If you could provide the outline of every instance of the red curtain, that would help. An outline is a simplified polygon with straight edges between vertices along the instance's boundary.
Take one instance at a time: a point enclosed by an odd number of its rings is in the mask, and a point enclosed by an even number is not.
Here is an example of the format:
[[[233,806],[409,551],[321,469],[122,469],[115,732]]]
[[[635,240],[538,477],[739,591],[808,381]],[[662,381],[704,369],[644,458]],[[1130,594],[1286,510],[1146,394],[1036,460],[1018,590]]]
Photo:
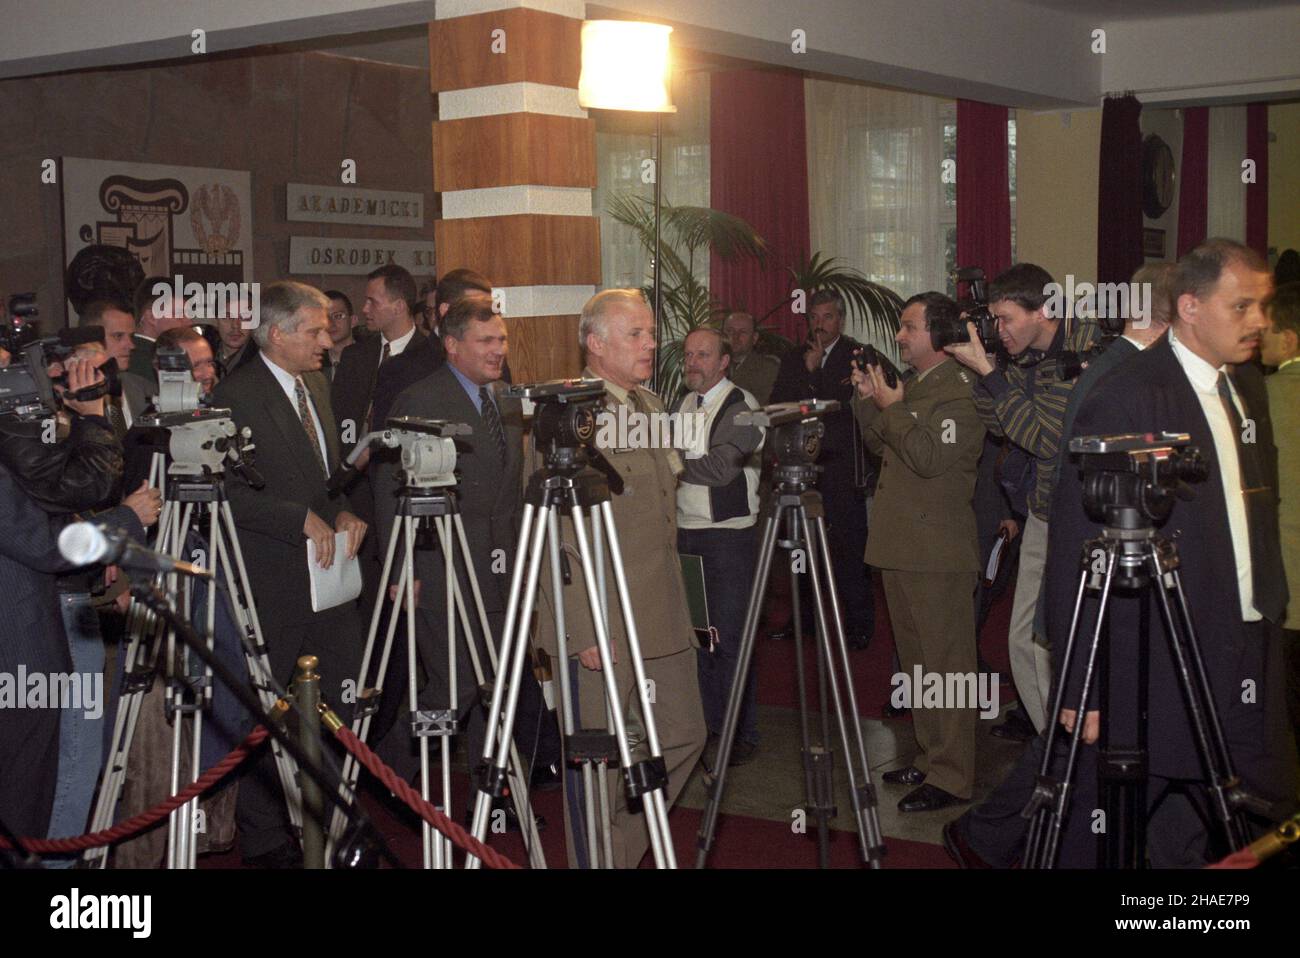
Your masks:
[[[1208,216],[1208,107],[1196,107],[1182,109],[1183,127],[1182,155],[1179,173],[1181,182],[1179,193],[1177,252],[1178,259],[1206,239]]]
[[[1264,103],[1254,103],[1247,106],[1246,157],[1255,161],[1255,182],[1246,184],[1246,244],[1262,255],[1267,257],[1268,241],[1268,105]]]
[[[809,257],[810,235],[803,78],[797,74],[771,71],[742,70],[714,73],[711,79],[711,207],[746,219],[766,241],[769,251],[766,268],[752,260],[723,261],[714,254],[710,269],[712,295],[728,308],[744,308],[760,318],[780,302],[786,304],[766,322],[769,329],[801,340],[806,334],[803,316],[796,317],[789,308],[790,283],[787,268],[801,264]]]
[[[1097,283],[1127,283],[1133,274],[1143,263],[1142,165],[1142,136],[1139,120],[1142,105],[1134,96],[1108,97],[1103,103],[1098,195]]]
[[[1008,112],[1006,107],[971,101],[957,100],[957,210],[957,267],[980,266],[990,281],[1011,266],[1011,237],[1008,171]]]

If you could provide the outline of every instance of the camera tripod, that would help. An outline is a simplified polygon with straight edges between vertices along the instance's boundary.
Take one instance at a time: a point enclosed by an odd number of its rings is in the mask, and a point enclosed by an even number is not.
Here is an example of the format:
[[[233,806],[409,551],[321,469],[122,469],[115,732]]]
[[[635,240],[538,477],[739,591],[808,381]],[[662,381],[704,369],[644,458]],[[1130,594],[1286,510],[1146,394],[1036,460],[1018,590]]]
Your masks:
[[[198,464],[175,460],[166,468],[164,454],[156,451],[151,465],[150,486],[164,486],[164,501],[158,523],[155,551],[184,559],[189,530],[200,530],[206,517],[206,564],[215,572],[207,587],[204,619],[208,648],[212,648],[219,583],[225,582],[235,626],[239,630],[248,673],[264,711],[270,711],[279,697],[268,659],[233,516],[225,491],[220,460]],[[201,774],[200,747],[204,713],[212,704],[212,669],[200,666],[187,646],[178,650],[173,632],[141,602],[135,602],[128,623],[128,643],[120,698],[108,758],[91,822],[92,832],[110,827],[124,786],[130,751],[145,694],[153,685],[160,655],[164,656],[167,684],[165,709],[172,719],[170,793],[174,793]],[[195,837],[199,799],[195,798],[169,815],[167,868],[195,868],[197,850]],[[297,766],[277,740],[271,743],[294,832],[302,831],[302,798],[297,782]],[[189,581],[168,573],[167,589],[178,597],[178,608],[188,611],[194,596]],[[86,860],[106,869],[109,857],[106,846],[86,852]],[[206,425],[220,431],[221,425],[209,419],[173,429],[192,430]],[[188,754],[183,754],[183,733],[187,725],[192,734]]]
[[[442,485],[409,482],[401,488],[396,510],[396,522],[390,535],[380,580],[381,588],[389,582],[400,537],[403,549],[393,608],[378,663],[374,686],[367,685],[384,602],[378,600],[372,615],[357,688],[367,690],[359,698],[351,729],[364,742],[373,716],[377,713],[399,615],[404,617],[407,643],[408,690],[413,736],[419,740],[421,797],[430,800],[430,737],[440,739],[442,812],[452,808],[451,773],[451,738],[459,732],[457,673],[457,621],[467,650],[480,694],[490,685],[474,641],[457,572],[458,564],[468,579],[492,675],[498,675],[498,659],[454,491],[448,486],[456,480],[448,474]],[[417,529],[432,522],[444,560],[447,612],[449,707],[444,710],[423,710],[418,707],[414,589],[414,557]],[[528,799],[528,778],[509,733],[509,791],[524,837],[531,868],[546,868],[539,832]],[[425,821],[421,827],[424,868],[453,868],[453,844]],[[360,766],[350,754],[344,763],[344,791],[350,793],[355,787]],[[332,820],[327,860],[347,821],[337,809]]]
[[[483,756],[485,766],[476,799],[471,829],[477,840],[484,841],[492,799],[501,793],[536,599],[542,558],[549,557],[561,691],[561,724],[567,764],[581,768],[584,823],[572,822],[574,838],[584,837],[590,865],[612,868],[611,821],[607,785],[608,765],[616,761],[621,767],[629,801],[641,798],[656,868],[677,867],[668,824],[665,791],[668,777],[658,737],[611,504],[609,479],[588,464],[577,446],[559,446],[547,452],[545,465],[529,479],[499,656],[509,667],[509,681],[494,684]],[[559,520],[560,509],[567,513],[572,523],[600,659],[606,704],[607,729],[577,729],[578,711],[569,670]],[[602,541],[607,541],[615,585],[625,627],[648,758],[634,761],[616,677],[607,622]],[[481,860],[469,857],[465,867],[478,868]],[[586,522],[592,522],[592,540],[588,540]]]
[[[856,700],[827,537],[822,500],[815,488],[817,468],[812,462],[779,461],[772,478],[774,496],[764,519],[757,568],[746,612],[738,658],[715,761],[716,772],[698,834],[697,868],[704,868],[714,838],[729,761],[738,725],[754,644],[778,539],[778,527],[786,531],[779,545],[791,551],[791,578],[796,672],[805,791],[805,807],[817,824],[819,866],[829,867],[829,820],[835,816],[833,770],[828,713],[828,687],[845,756],[852,804],[862,858],[870,868],[879,868],[885,851]],[[795,558],[801,550],[805,557],[812,591],[821,710],[821,744],[812,746],[805,683],[799,581]]]
[[[1114,588],[1140,590],[1156,601],[1202,765],[1208,772],[1206,783],[1213,813],[1233,848],[1242,848],[1251,841],[1242,809],[1266,812],[1268,804],[1248,793],[1235,773],[1179,572],[1180,561],[1175,544],[1157,533],[1150,522],[1130,508],[1117,515],[1110,509],[1101,536],[1084,543],[1079,587],[1071,619],[1062,672],[1057,681],[1037,784],[1022,816],[1030,820],[1024,867],[1051,868],[1055,865],[1077,764],[1085,715],[1096,672],[1100,670],[1104,732],[1100,754],[1102,798],[1107,817],[1104,864],[1113,868],[1141,868],[1145,851],[1147,793],[1146,698],[1148,666],[1148,616],[1144,608],[1135,656],[1139,692],[1137,742],[1118,744],[1111,739],[1113,708],[1105,699],[1107,663],[1098,666],[1099,652],[1108,660],[1111,649],[1107,615]],[[1099,592],[1096,614],[1062,777],[1052,775],[1054,743],[1088,591]]]

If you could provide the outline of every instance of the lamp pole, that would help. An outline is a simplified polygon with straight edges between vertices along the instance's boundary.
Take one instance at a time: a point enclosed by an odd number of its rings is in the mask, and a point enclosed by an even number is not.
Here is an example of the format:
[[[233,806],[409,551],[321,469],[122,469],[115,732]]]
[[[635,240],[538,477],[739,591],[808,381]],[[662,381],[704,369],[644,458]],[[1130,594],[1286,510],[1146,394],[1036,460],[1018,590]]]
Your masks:
[[[651,385],[652,391],[658,393],[661,379],[660,368],[661,350],[663,343],[663,322],[662,318],[660,257],[661,243],[661,174],[662,132],[662,113],[655,113],[654,155],[654,245],[652,257],[652,281],[655,343],[656,351]]]

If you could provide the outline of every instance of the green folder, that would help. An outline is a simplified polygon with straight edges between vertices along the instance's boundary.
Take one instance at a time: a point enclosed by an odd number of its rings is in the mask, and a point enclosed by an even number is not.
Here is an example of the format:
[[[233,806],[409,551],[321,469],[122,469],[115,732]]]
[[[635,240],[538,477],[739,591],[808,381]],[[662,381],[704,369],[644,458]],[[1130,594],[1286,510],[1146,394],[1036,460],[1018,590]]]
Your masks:
[[[716,628],[711,625],[709,619],[707,597],[702,556],[678,553],[680,561],[691,623],[697,639],[701,646],[712,651],[716,644],[718,637]]]

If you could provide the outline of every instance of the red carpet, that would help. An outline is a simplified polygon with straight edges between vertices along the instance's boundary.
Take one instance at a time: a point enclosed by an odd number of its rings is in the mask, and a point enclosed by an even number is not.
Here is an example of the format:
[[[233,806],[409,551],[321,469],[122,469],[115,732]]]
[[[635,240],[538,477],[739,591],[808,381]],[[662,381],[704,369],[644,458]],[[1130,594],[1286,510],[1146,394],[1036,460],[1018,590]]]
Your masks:
[[[710,868],[813,868],[817,867],[816,833],[794,834],[789,823],[736,815],[722,815],[708,862]],[[388,805],[366,797],[362,803],[404,867],[421,868],[421,836],[418,822],[412,827],[413,816],[397,816]],[[546,818],[548,825],[541,838],[549,868],[567,868],[560,791],[554,790],[533,795],[535,810]],[[940,846],[888,837],[884,868],[955,868]],[[701,811],[677,807],[670,814],[670,824],[679,868],[694,868]],[[863,867],[855,832],[831,831],[830,866],[837,868]],[[519,864],[527,864],[520,834],[490,835],[487,843]],[[225,854],[205,856],[199,860],[199,868],[241,868],[239,852],[233,850]],[[459,774],[454,784],[456,807],[464,807],[468,792],[468,777]],[[648,855],[642,867],[654,867]]]

